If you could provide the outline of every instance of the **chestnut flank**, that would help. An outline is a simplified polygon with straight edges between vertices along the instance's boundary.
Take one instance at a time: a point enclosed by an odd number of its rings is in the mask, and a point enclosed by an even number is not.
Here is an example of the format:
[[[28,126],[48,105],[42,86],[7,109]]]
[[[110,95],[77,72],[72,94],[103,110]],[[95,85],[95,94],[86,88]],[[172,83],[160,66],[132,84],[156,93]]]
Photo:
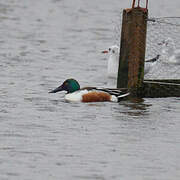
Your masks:
[[[88,93],[83,95],[82,98],[82,102],[95,102],[110,101],[111,99],[111,95],[105,92],[90,92]]]

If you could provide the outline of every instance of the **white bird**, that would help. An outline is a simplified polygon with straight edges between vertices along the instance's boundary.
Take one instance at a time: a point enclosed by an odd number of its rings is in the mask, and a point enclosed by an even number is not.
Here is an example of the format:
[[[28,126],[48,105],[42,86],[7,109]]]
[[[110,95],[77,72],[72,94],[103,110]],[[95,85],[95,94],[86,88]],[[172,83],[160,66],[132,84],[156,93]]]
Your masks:
[[[102,53],[109,53],[108,64],[108,77],[113,78],[117,78],[118,71],[119,59],[119,47],[116,45],[114,45],[110,47],[108,48],[110,49],[102,51]]]
[[[163,60],[165,60],[164,62],[169,64],[180,65],[180,49],[176,49],[175,44],[172,38],[168,38],[161,43],[158,44],[162,45],[162,54]]]
[[[108,48],[110,49],[102,51],[102,53],[109,53],[108,64],[108,77],[113,78],[117,78],[118,71],[119,61],[119,48],[120,50],[119,46],[115,45],[112,46]],[[146,61],[145,65],[144,74],[147,74],[153,67],[156,63],[156,62],[159,58],[160,55],[158,55],[154,58]]]

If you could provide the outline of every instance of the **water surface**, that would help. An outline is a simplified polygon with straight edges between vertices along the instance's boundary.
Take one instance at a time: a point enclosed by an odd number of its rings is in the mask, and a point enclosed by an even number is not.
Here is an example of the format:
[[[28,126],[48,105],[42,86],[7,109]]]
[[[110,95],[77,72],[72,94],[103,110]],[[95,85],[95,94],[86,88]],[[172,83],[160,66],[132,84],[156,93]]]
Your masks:
[[[107,58],[99,52],[113,44],[116,36],[113,29],[121,14],[122,9],[130,6],[130,2],[115,0],[111,1],[101,0],[97,2],[84,0],[41,0],[37,1],[1,0],[0,5],[0,85],[0,123],[1,127],[0,134],[0,180],[23,179],[29,180],[36,179],[68,179],[87,180],[91,179],[106,180],[132,179],[141,180],[163,180],[180,180],[180,156],[179,152],[180,146],[180,110],[179,98],[144,99],[128,101],[123,101],[119,103],[65,103],[63,93],[48,94],[48,91],[56,87],[66,79],[72,77],[78,80],[82,86],[92,85],[97,86],[108,86],[108,81],[106,76],[107,64]],[[161,0],[157,2],[150,2],[151,16],[178,16],[180,5],[179,1]]]

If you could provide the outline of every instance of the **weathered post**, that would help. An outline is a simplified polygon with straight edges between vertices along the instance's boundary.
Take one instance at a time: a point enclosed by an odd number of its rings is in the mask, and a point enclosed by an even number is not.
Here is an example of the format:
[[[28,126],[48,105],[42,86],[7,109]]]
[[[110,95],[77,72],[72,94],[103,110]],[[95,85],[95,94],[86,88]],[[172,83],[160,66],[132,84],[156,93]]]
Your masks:
[[[142,8],[138,7],[130,9],[125,9],[123,12],[123,17],[121,33],[120,58],[119,56],[119,68],[118,73],[117,88],[128,88],[135,95],[137,94],[138,88],[139,88],[143,85],[144,75],[145,50],[146,48],[146,37],[147,25],[148,11],[146,8]],[[133,6],[134,4],[135,0],[134,2],[133,0]]]
[[[117,88],[127,88],[131,91],[131,96],[146,97],[156,98],[159,97],[180,97],[180,79],[155,79],[157,80],[152,79],[144,80],[144,64],[145,60],[146,40],[147,25],[148,13],[147,6],[148,8],[148,0],[146,0],[146,8],[141,8],[139,5],[141,0],[138,0],[138,4],[135,9],[135,0],[133,0],[132,7],[131,9],[125,9],[123,12],[123,17],[121,33],[120,58],[119,56],[119,66],[117,82]]]

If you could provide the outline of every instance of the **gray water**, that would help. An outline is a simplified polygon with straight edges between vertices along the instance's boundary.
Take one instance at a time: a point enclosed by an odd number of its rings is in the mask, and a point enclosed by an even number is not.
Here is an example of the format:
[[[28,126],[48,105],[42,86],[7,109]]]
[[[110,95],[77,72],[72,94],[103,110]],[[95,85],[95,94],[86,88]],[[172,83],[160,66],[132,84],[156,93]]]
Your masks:
[[[114,103],[68,103],[64,101],[64,93],[48,94],[48,91],[59,85],[66,79],[72,77],[78,80],[82,86],[108,86],[108,81],[106,76],[107,66],[107,58],[99,52],[113,43],[114,39],[113,25],[118,19],[123,8],[130,7],[130,1],[124,0],[100,0],[96,1],[80,0],[0,0],[0,7],[0,106],[0,180],[7,180],[47,180],[72,180],[121,180],[180,180],[180,104],[179,98],[143,99]],[[179,16],[180,1],[157,0],[159,1],[150,1],[150,14],[154,16]]]

